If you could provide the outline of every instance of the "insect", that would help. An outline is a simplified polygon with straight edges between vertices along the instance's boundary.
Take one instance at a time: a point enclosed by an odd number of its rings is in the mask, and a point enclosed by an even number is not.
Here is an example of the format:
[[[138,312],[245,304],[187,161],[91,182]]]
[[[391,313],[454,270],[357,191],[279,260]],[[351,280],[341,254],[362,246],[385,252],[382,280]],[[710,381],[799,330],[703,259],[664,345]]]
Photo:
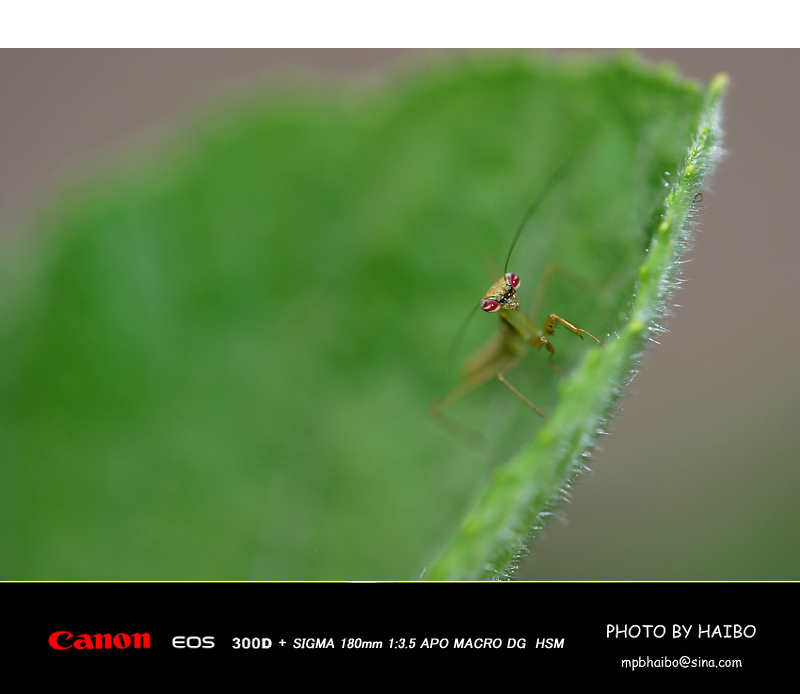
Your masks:
[[[488,313],[496,313],[500,319],[499,331],[490,344],[467,365],[463,382],[453,390],[431,404],[429,411],[431,415],[457,434],[473,438],[474,434],[444,415],[443,410],[490,379],[495,377],[543,419],[549,419],[544,412],[507,380],[506,375],[520,364],[528,354],[528,346],[539,350],[543,347],[548,351],[551,364],[556,370],[561,371],[554,359],[555,349],[549,339],[558,325],[562,326],[583,339],[584,334],[602,346],[599,339],[587,331],[576,326],[555,313],[549,314],[540,328],[534,323],[549,279],[558,268],[554,265],[548,265],[544,272],[529,315],[520,310],[520,302],[517,294],[521,281],[518,275],[508,270],[513,251],[521,233],[537,209],[552,189],[566,174],[573,164],[571,159],[554,173],[526,212],[514,236],[507,256],[503,274],[489,289],[481,300],[471,311],[462,325],[454,344],[458,344],[468,324],[479,308]]]

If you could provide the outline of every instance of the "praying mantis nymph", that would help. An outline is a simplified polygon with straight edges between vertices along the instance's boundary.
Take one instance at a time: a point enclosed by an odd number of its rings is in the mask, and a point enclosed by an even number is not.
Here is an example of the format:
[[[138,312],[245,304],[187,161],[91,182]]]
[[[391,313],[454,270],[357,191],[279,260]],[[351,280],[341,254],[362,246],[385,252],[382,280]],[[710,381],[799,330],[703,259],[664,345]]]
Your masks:
[[[486,349],[468,363],[463,382],[453,390],[437,400],[429,408],[429,413],[450,428],[462,431],[462,427],[443,415],[444,409],[490,379],[495,377],[543,419],[549,419],[546,414],[506,379],[506,374],[519,365],[528,354],[528,346],[538,349],[545,348],[549,354],[551,364],[556,370],[560,370],[554,359],[555,349],[549,339],[559,324],[582,338],[586,335],[602,346],[601,341],[589,332],[576,326],[555,313],[550,313],[539,328],[534,322],[549,279],[558,268],[554,265],[548,265],[544,272],[529,315],[519,310],[520,302],[517,293],[520,283],[519,276],[507,270],[514,248],[521,233],[536,210],[550,191],[566,174],[573,164],[571,159],[554,173],[526,212],[513,239],[507,256],[503,274],[489,289],[481,300],[472,310],[463,324],[456,341],[460,338],[469,321],[479,308],[488,313],[497,313],[500,319],[499,331]]]

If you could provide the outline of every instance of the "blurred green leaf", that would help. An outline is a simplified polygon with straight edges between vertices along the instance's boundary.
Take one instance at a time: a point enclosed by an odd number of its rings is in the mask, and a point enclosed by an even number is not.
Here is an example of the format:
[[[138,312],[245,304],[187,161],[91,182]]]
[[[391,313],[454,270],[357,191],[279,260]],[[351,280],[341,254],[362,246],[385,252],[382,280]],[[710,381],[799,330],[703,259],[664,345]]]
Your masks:
[[[255,95],[195,124],[158,153],[70,189],[27,237],[25,250],[6,248],[0,303],[0,442],[3,452],[1,565],[3,579],[398,579],[433,578],[480,578],[503,574],[527,533],[570,478],[617,394],[661,302],[692,197],[713,157],[712,134],[692,177],[687,174],[687,154],[709,123],[707,95],[697,84],[680,80],[670,67],[646,67],[633,57],[552,61],[528,55],[481,55],[417,69],[374,90],[288,91]],[[549,284],[542,310],[557,313],[606,341],[607,348],[592,347],[562,330],[553,337],[562,375],[536,352],[512,373],[515,385],[554,418],[545,423],[494,379],[449,408],[447,416],[484,435],[484,448],[473,451],[427,418],[427,406],[455,384],[456,369],[441,364],[463,318],[496,278],[516,226],[538,190],[563,161],[577,155],[579,164],[547,199],[520,240],[510,268],[523,278],[522,300],[530,302],[543,267],[552,262],[565,270]],[[459,360],[497,330],[497,318],[481,314],[471,323]]]

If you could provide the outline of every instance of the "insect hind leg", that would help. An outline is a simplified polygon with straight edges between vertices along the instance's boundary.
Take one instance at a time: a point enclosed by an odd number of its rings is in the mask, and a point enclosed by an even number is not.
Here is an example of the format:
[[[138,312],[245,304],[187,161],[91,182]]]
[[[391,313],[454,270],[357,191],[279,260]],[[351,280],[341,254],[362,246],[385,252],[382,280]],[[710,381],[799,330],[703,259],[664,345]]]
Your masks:
[[[516,388],[506,380],[505,375],[506,373],[516,367],[523,358],[517,358],[497,374],[497,379],[513,393],[521,399],[541,417],[546,420],[550,419],[546,415]],[[549,349],[553,349],[551,345]]]
[[[485,440],[481,434],[465,426],[446,414],[445,409],[502,372],[509,370],[509,363],[514,358],[503,352],[498,352],[493,348],[488,354],[483,356],[470,372],[467,378],[458,386],[431,404],[428,409],[429,416],[452,435],[462,439],[469,447],[479,450],[485,446]]]

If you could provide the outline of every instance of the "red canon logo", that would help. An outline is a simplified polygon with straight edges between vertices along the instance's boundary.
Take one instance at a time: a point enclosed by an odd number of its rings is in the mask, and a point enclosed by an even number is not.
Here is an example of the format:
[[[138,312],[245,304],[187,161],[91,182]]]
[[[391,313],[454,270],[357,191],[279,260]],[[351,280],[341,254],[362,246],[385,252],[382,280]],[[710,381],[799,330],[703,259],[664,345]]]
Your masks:
[[[139,633],[131,634],[119,633],[112,636],[110,633],[89,635],[84,633],[76,636],[67,631],[58,631],[51,634],[49,638],[49,645],[53,648],[59,650],[67,650],[73,648],[80,650],[109,649],[126,649],[130,647],[136,649],[150,649],[150,633]]]

